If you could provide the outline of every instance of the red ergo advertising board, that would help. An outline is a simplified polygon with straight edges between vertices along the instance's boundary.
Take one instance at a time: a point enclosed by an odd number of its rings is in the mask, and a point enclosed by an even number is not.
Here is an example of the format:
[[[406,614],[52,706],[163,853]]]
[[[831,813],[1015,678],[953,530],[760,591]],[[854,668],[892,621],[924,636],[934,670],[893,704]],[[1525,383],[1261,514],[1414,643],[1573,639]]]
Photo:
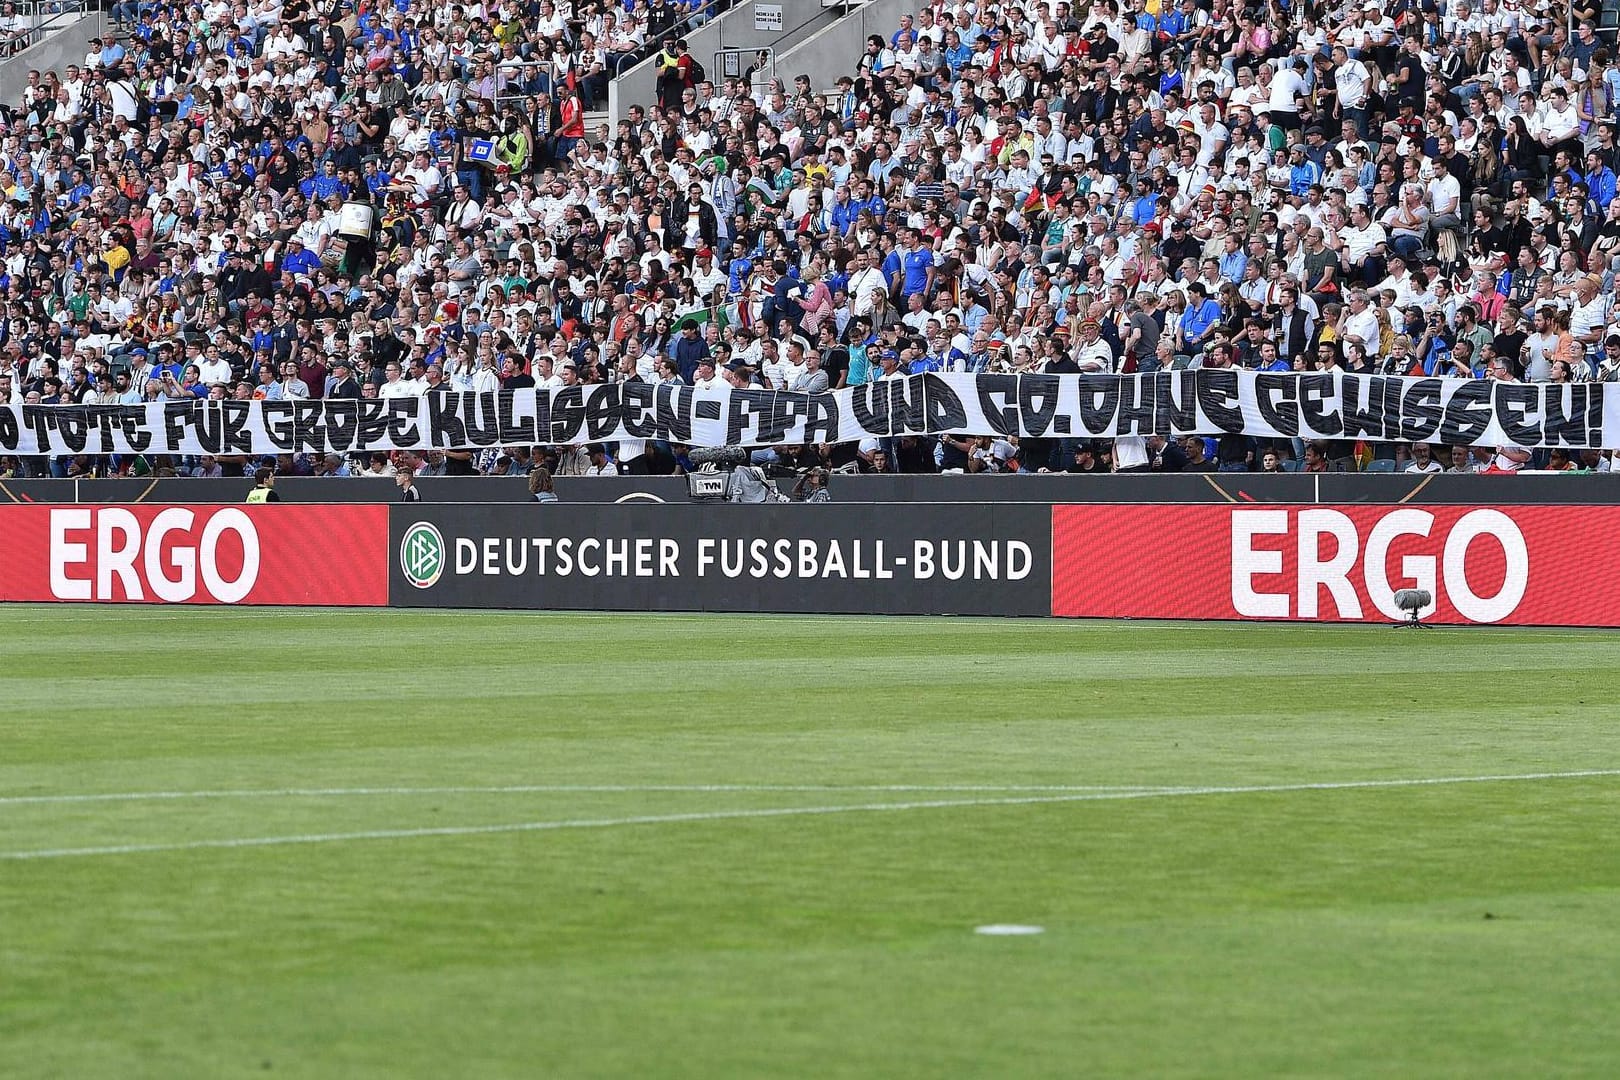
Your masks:
[[[1420,613],[1426,621],[1461,624],[1620,626],[1620,573],[1592,572],[1582,568],[1620,566],[1620,506],[1278,505],[1066,505],[1053,507],[1053,615],[1087,617],[1394,622],[1406,618],[1393,602],[1397,589],[1429,590],[1436,603]]]
[[[1458,624],[1620,626],[1620,574],[1581,569],[1620,566],[1620,506],[1291,505],[1063,504],[1051,508],[1051,613],[1056,616],[1374,622],[1401,621],[1393,594],[1403,588],[1424,589],[1436,598],[1425,620]],[[385,606],[394,556],[387,505],[82,505],[13,505],[0,511],[0,601],[38,601]],[[1022,528],[1031,549],[1045,548],[1044,514]],[[715,610],[744,610],[760,601],[733,597]]]
[[[388,599],[388,507],[380,505],[130,505],[12,506],[0,511],[0,600],[295,605],[386,606]]]

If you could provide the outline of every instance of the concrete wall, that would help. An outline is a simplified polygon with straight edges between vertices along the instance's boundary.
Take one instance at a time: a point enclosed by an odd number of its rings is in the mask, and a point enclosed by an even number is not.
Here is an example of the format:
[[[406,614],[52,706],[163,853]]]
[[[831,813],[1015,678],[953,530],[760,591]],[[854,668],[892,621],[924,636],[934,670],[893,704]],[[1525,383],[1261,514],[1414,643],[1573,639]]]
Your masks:
[[[856,64],[864,51],[866,38],[877,33],[886,40],[898,29],[900,16],[917,9],[916,0],[871,0],[843,18],[777,56],[777,73],[791,83],[792,78],[800,74],[809,76],[813,88],[820,93],[830,91],[840,76],[853,75]]]
[[[50,29],[44,39],[0,63],[0,99],[12,103],[18,102],[27,83],[28,70],[36,69],[42,72],[54,69],[61,73],[69,64],[82,63],[90,37],[101,37],[107,30],[107,17],[104,11],[96,11]]]
[[[685,36],[692,55],[703,65],[710,80],[721,86],[724,78],[716,63],[715,52],[724,49],[749,49],[774,48],[778,56],[836,21],[843,9],[838,7],[823,7],[815,0],[767,0],[783,8],[783,32],[754,30],[753,10],[756,0],[742,0],[726,13]],[[652,56],[609,83],[608,121],[614,128],[631,104],[651,105],[656,99],[656,73]]]

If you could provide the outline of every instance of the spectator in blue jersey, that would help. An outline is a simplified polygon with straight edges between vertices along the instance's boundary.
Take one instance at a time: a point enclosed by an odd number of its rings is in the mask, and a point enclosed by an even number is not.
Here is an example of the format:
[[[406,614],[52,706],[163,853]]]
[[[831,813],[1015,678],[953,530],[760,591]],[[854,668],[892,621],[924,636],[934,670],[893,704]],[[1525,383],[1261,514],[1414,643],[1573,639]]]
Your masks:
[[[281,262],[281,271],[295,275],[311,273],[322,265],[319,257],[306,249],[302,240],[297,236],[291,236],[287,242],[287,250]]]
[[[1594,150],[1586,154],[1586,172],[1584,178],[1590,200],[1596,207],[1600,214],[1606,212],[1616,195],[1617,177],[1615,171],[1605,163],[1603,152]]]
[[[1178,324],[1179,352],[1191,356],[1201,352],[1217,325],[1220,317],[1220,307],[1218,302],[1209,296],[1205,285],[1200,281],[1194,280],[1187,288],[1188,299]]]
[[[920,293],[926,300],[931,296],[934,286],[936,272],[933,251],[922,244],[920,231],[907,228],[902,235],[903,248],[899,250],[899,261],[901,268],[901,281],[899,290],[901,297],[908,297]]]

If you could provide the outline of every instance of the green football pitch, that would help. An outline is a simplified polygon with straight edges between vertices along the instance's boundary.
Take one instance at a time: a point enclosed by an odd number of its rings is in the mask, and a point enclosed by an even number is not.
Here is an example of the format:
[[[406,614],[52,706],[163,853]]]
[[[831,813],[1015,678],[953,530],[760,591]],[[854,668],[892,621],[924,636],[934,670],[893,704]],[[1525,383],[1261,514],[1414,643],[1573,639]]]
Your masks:
[[[0,607],[0,1077],[541,1077],[1614,1076],[1620,1073],[1620,637],[1600,633],[922,619]],[[1044,931],[1011,937],[975,932],[1006,923]]]

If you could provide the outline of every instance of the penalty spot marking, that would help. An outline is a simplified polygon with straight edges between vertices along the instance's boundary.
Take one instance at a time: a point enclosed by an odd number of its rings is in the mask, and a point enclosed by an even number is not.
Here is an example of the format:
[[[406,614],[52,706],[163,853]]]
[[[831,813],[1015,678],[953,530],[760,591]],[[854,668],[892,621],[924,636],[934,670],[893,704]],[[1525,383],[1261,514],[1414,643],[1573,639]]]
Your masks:
[[[986,936],[1032,936],[1044,933],[1044,927],[1032,925],[1016,924],[990,924],[975,927],[975,934]]]
[[[1084,802],[1231,795],[1404,788],[1484,783],[1504,783],[1620,776],[1620,768],[1536,773],[1232,786],[1189,787],[1155,790],[1094,791],[1084,793],[751,809],[483,825],[393,829],[123,845],[0,852],[0,861],[15,861],[138,854],[218,849],[222,850],[263,847],[439,837],[457,837],[647,825],[864,813],[889,813],[948,808],[1039,805]]]

